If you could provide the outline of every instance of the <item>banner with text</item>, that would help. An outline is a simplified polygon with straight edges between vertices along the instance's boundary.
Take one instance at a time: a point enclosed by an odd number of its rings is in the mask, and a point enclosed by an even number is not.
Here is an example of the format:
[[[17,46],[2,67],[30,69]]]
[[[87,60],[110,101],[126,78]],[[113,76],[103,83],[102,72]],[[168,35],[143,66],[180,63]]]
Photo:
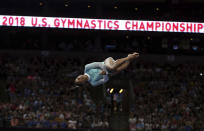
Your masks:
[[[188,22],[181,22],[161,21],[153,21],[133,20],[125,20],[105,19],[96,19],[76,18],[72,18],[52,17],[45,17],[25,16],[16,16],[0,15],[0,26],[7,26],[28,27],[39,27],[56,28],[60,28],[81,29],[86,29],[107,30],[117,30],[138,31],[146,31],[167,32],[178,32],[199,33],[204,33],[204,23]]]

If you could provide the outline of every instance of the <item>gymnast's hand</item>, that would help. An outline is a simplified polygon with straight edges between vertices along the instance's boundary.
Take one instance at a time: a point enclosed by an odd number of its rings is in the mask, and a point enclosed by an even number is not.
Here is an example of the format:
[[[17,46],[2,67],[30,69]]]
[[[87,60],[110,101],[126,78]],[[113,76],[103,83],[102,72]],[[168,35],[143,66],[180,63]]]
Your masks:
[[[103,75],[106,75],[106,73],[103,69],[102,72],[99,74]]]

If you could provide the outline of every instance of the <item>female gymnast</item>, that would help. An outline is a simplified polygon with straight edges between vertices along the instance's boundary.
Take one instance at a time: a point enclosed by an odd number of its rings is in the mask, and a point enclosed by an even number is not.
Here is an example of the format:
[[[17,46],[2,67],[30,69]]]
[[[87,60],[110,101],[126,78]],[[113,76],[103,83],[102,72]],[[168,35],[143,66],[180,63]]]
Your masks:
[[[131,61],[138,57],[139,57],[139,53],[135,52],[133,53],[128,55],[127,57],[115,60],[111,57],[110,57],[106,59],[102,62],[95,62],[85,65],[84,75],[79,75],[75,80],[75,84],[84,84],[85,82],[89,82],[93,87],[98,86],[102,84],[105,84],[109,79],[109,75],[111,74],[113,75],[118,73],[127,68]]]

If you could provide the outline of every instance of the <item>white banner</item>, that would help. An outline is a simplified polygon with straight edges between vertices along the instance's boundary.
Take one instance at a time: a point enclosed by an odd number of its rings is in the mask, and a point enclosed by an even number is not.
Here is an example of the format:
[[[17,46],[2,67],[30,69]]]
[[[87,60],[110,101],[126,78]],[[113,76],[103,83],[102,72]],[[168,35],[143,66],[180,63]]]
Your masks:
[[[0,15],[0,26],[7,26],[28,27],[36,27],[57,28],[61,28],[82,29],[86,29],[107,30],[117,30],[138,31],[146,31],[167,32],[178,32],[199,33],[204,33],[204,23],[190,22],[181,22],[161,21],[152,21],[132,20],[125,20],[105,19],[96,19],[76,18],[72,18],[52,17],[45,17],[25,16],[16,16]]]

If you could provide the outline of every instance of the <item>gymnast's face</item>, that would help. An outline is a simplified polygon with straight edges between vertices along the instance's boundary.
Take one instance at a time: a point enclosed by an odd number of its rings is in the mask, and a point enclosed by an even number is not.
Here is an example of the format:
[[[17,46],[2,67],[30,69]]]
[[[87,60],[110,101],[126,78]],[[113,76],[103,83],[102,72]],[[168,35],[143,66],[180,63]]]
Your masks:
[[[80,75],[75,79],[75,83],[78,84],[82,84],[86,82],[88,80],[86,75]]]

